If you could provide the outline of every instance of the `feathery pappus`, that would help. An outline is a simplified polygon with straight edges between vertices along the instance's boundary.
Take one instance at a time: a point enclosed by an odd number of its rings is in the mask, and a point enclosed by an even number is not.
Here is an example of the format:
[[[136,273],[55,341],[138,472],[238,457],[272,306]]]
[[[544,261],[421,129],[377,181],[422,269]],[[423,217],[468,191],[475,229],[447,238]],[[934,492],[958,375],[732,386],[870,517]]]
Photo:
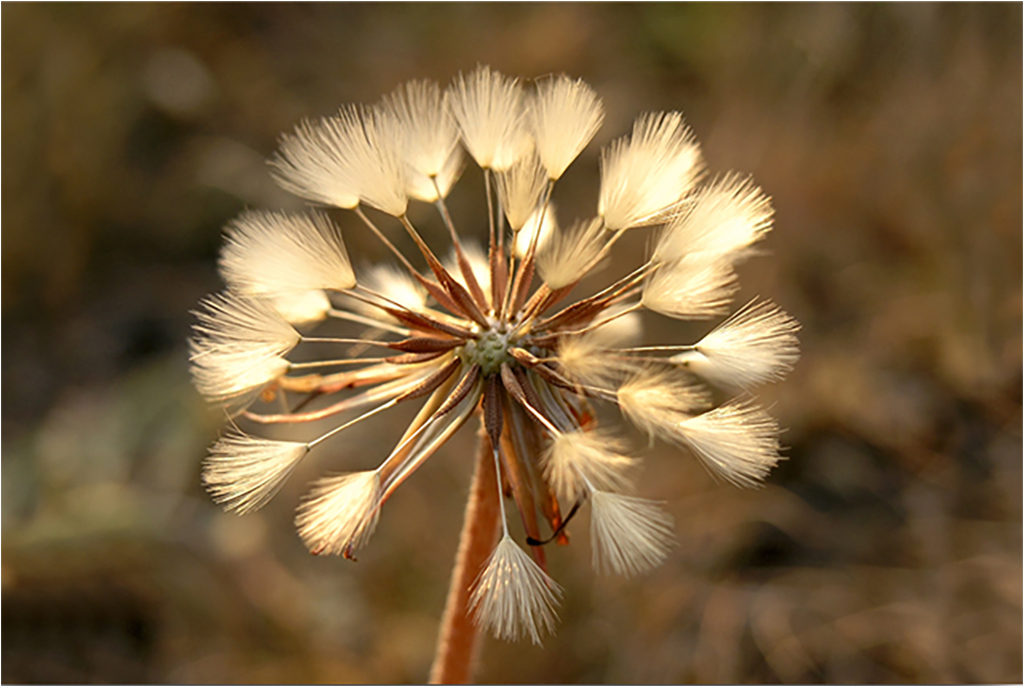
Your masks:
[[[312,553],[350,556],[370,538],[390,496],[467,421],[480,417],[495,464],[503,533],[472,593],[477,622],[502,639],[528,637],[535,642],[552,629],[561,588],[546,574],[544,540],[567,541],[563,525],[579,507],[590,507],[593,563],[599,571],[633,576],[661,563],[673,542],[672,520],[658,503],[632,494],[630,473],[637,463],[625,442],[597,421],[595,407],[606,403],[647,434],[690,451],[714,476],[740,486],[756,486],[780,459],[777,422],[748,395],[751,387],[783,378],[798,358],[797,322],[769,301],[751,301],[695,343],[638,346],[639,312],[646,309],[674,319],[705,320],[727,316],[738,287],[735,267],[771,229],[772,207],[762,190],[740,175],[708,176],[697,141],[679,112],[642,114],[629,132],[601,151],[598,201],[594,216],[560,227],[552,197],[555,184],[600,128],[604,109],[588,84],[561,74],[525,83],[481,66],[443,88],[429,80],[406,83],[373,106],[344,106],[336,115],[302,123],[283,138],[270,164],[279,185],[313,203],[352,211],[356,230],[373,233],[395,260],[356,274],[337,225],[320,209],[298,214],[251,210],[229,223],[218,266],[228,289],[201,302],[191,346],[193,380],[202,395],[251,427],[334,420],[331,430],[303,441],[267,439],[231,426],[213,446],[204,467],[204,482],[214,499],[233,512],[248,513],[267,503],[303,457],[340,431],[402,403],[418,403],[418,413],[376,469],[325,476],[314,483],[296,513],[297,531]],[[452,217],[446,202],[469,156],[482,170],[488,218],[471,226],[487,226],[486,247],[466,240],[467,219]],[[613,247],[626,232],[657,226],[646,261],[593,294],[575,294],[582,279],[607,267]],[[432,203],[452,245],[430,247],[407,213],[410,202]],[[326,322],[340,322],[359,331],[353,338],[314,337],[309,332]],[[517,508],[527,536],[526,549],[510,535],[505,497]],[[404,255],[389,236],[392,231],[407,233],[419,255]],[[741,393],[735,400],[714,407],[709,386]]]

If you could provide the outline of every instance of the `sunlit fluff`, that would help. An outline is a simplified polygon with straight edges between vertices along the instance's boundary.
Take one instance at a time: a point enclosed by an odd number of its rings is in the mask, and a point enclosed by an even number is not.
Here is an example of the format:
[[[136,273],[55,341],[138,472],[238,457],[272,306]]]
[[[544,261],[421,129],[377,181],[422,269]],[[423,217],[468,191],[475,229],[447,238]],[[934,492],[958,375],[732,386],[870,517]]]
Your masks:
[[[512,640],[527,636],[536,644],[540,644],[542,634],[551,632],[555,621],[554,608],[561,593],[560,589],[530,556],[521,549],[507,534],[500,541],[476,583],[469,605],[478,611],[481,623],[499,639]]]
[[[324,214],[318,213],[295,215],[250,210],[229,224],[219,263],[222,278],[236,294],[268,298],[288,322],[299,324],[323,319],[331,306],[324,289],[341,291],[354,287],[356,281],[339,231]]]
[[[600,154],[601,184],[593,214],[560,228],[553,199],[554,186],[592,139],[604,117],[601,101],[586,83],[559,75],[525,83],[481,66],[444,89],[428,80],[406,83],[372,106],[343,106],[337,115],[300,124],[283,138],[271,166],[280,185],[315,203],[352,212],[344,231],[368,232],[394,260],[354,270],[332,214],[247,211],[229,225],[219,265],[228,289],[201,302],[190,354],[198,391],[233,415],[235,424],[213,445],[203,479],[215,500],[231,511],[250,512],[265,504],[306,456],[345,429],[408,401],[420,407],[376,468],[353,464],[314,482],[295,516],[299,534],[312,553],[351,556],[370,539],[392,494],[471,418],[480,418],[497,473],[494,488],[501,512],[501,538],[471,593],[477,623],[502,639],[526,637],[537,643],[553,628],[560,588],[547,574],[547,542],[567,543],[566,526],[578,510],[589,506],[594,566],[601,572],[633,576],[650,569],[672,553],[672,518],[655,502],[632,495],[631,475],[639,460],[598,419],[597,404],[615,407],[643,432],[693,453],[715,477],[740,486],[758,485],[780,458],[777,423],[749,397],[715,406],[709,383],[729,391],[780,379],[797,361],[797,322],[771,303],[754,301],[694,343],[638,345],[643,311],[697,321],[728,314],[738,285],[734,267],[770,229],[772,213],[768,198],[748,180],[730,173],[702,184],[704,163],[697,141],[678,112],[647,113]],[[463,170],[464,151],[482,168],[484,218],[451,217],[446,200]],[[628,268],[616,264],[614,247],[628,229],[661,224],[645,263]],[[432,248],[407,214],[410,200],[431,203],[448,243]],[[259,426],[316,422],[331,423],[319,436],[288,441],[258,437]],[[617,275],[598,287],[587,278],[608,268]],[[414,256],[398,250],[399,240],[417,248]],[[521,517],[506,513],[506,492]],[[526,530],[513,535],[513,518]]]

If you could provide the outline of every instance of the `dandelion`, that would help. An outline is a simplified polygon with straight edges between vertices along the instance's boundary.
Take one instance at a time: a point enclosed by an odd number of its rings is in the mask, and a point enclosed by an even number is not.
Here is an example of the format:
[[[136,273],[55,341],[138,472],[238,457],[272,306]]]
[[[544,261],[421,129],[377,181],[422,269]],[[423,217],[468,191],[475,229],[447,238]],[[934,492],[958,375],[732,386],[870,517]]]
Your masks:
[[[601,102],[590,86],[562,75],[524,84],[482,66],[444,89],[426,80],[404,85],[373,106],[345,106],[335,116],[301,124],[283,139],[271,163],[280,185],[313,202],[350,211],[357,220],[345,231],[368,231],[394,256],[392,263],[353,269],[340,230],[326,213],[246,212],[229,225],[219,265],[228,290],[202,301],[190,349],[197,390],[248,429],[233,427],[215,444],[204,467],[204,481],[214,498],[230,510],[249,513],[266,503],[305,457],[343,430],[407,401],[420,410],[375,466],[323,477],[314,483],[295,516],[300,537],[313,553],[352,556],[369,542],[392,494],[465,423],[480,418],[481,446],[434,673],[437,680],[466,679],[477,625],[506,640],[526,637],[537,643],[554,628],[561,588],[547,574],[546,543],[567,543],[566,526],[579,508],[590,509],[593,564],[599,572],[635,576],[663,562],[673,545],[672,520],[658,503],[630,494],[636,458],[597,418],[597,406],[616,408],[643,432],[691,452],[716,477],[740,486],[757,486],[780,459],[777,423],[748,396],[715,407],[709,386],[743,390],[782,378],[797,359],[796,321],[769,302],[752,302],[695,343],[637,346],[643,311],[695,321],[727,315],[737,288],[735,267],[771,229],[771,203],[750,181],[731,174],[702,183],[704,163],[695,138],[678,112],[646,114],[601,154],[601,185],[593,215],[561,228],[552,197],[555,184],[589,142],[604,118]],[[473,242],[466,229],[477,224],[453,217],[446,206],[467,157],[481,166],[487,210],[485,246]],[[625,231],[662,224],[644,264],[586,294],[581,283],[610,264],[613,248]],[[430,246],[406,212],[411,201],[433,204],[451,245]],[[333,421],[329,429],[305,440],[260,439],[259,426]],[[506,510],[506,493],[526,532],[518,542]],[[416,256],[401,252],[390,237],[403,231],[417,248]],[[363,211],[367,206],[385,214],[386,223]]]

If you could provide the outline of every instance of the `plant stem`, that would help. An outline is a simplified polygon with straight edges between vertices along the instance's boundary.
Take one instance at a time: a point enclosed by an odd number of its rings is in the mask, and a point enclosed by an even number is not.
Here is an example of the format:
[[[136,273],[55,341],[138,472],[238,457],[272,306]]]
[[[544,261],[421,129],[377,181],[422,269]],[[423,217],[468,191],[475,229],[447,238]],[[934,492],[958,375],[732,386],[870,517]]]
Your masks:
[[[476,657],[479,631],[469,612],[469,603],[473,584],[496,546],[499,530],[499,498],[495,485],[496,475],[490,442],[485,431],[481,428],[475,469],[445,609],[441,624],[436,654],[430,675],[430,684],[468,684],[471,680]]]

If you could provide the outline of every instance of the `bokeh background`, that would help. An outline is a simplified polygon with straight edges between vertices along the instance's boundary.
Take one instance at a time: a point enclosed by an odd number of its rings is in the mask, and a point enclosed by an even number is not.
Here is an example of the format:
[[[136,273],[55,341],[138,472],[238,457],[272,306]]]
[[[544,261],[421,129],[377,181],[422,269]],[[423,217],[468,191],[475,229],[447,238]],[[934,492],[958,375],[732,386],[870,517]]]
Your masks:
[[[265,164],[281,132],[347,102],[369,102],[411,77],[442,81],[482,63],[524,78],[562,71],[587,79],[605,100],[606,125],[559,187],[564,216],[593,212],[598,147],[624,133],[642,110],[683,109],[714,171],[748,171],[773,196],[777,214],[766,256],[742,266],[743,300],[758,294],[774,299],[803,322],[803,360],[788,380],[762,393],[785,426],[789,457],[762,490],[743,491],[715,483],[690,457],[660,445],[647,450],[639,493],[665,501],[677,524],[679,544],[665,564],[643,579],[604,578],[591,572],[585,513],[571,529],[575,544],[551,552],[551,571],[566,589],[558,631],[542,648],[485,640],[479,679],[490,682],[670,683],[675,682],[1020,682],[1022,678],[1022,10],[1020,4],[532,4],[4,4],[2,10],[2,464],[3,682],[422,682],[428,673],[471,470],[474,436],[467,428],[389,503],[373,541],[356,562],[309,556],[291,528],[292,512],[308,481],[327,470],[373,466],[394,442],[394,419],[361,427],[300,469],[268,508],[244,518],[221,513],[199,485],[199,465],[222,420],[189,386],[185,345],[196,300],[220,287],[214,267],[222,225],[245,207],[300,208],[301,203],[274,187]],[[350,218],[339,216],[356,263],[385,257]],[[670,341],[702,333],[654,316],[645,322],[649,340]],[[621,253],[639,261],[647,238],[638,233]],[[453,196],[481,195],[468,177]]]

